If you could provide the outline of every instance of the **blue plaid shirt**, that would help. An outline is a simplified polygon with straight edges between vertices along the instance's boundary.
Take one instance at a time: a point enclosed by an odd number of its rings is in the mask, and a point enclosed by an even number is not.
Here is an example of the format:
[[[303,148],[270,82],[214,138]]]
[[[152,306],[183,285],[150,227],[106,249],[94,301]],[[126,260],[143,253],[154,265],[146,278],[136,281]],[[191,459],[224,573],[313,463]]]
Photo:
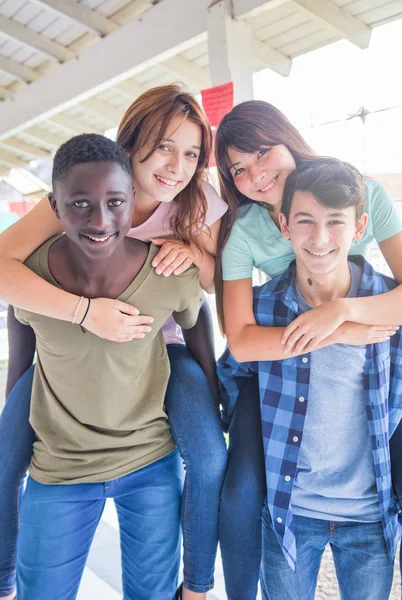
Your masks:
[[[291,504],[291,496],[297,469],[298,458],[309,398],[310,366],[310,353],[282,360],[247,363],[237,363],[227,348],[218,362],[218,372],[223,393],[223,406],[230,412],[234,406],[240,391],[246,380],[258,372],[267,487],[267,503],[272,521],[272,525],[289,565],[294,569],[296,564],[296,545]],[[392,489],[389,444],[389,439],[395,430],[402,416],[402,347],[401,328],[389,341],[367,346],[364,376],[364,393],[381,519],[389,556],[393,560],[397,542],[401,533]],[[296,300],[295,265],[294,261],[285,273],[254,289],[254,314],[258,325],[270,327],[285,327],[299,315],[299,308]],[[377,272],[360,256],[351,259],[362,267],[362,277],[358,297],[381,294],[396,287],[395,281]]]

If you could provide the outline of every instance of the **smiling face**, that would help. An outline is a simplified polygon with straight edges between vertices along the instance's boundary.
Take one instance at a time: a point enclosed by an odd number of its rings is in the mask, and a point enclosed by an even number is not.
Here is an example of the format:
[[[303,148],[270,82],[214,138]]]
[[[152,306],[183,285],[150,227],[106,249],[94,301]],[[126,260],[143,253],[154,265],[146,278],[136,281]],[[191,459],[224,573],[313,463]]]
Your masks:
[[[230,166],[230,172],[233,178],[234,183],[239,192],[248,198],[258,202],[266,202],[273,206],[279,205],[282,201],[283,191],[287,176],[296,168],[295,160],[290,152],[284,144],[264,147],[253,153],[247,153],[241,152],[232,147],[229,148],[228,155]]]
[[[285,238],[290,240],[296,256],[298,272],[302,268],[305,275],[322,275],[343,267],[347,264],[348,256],[353,240],[361,240],[367,223],[367,214],[363,214],[356,224],[356,208],[352,206],[341,208],[328,207],[320,203],[311,192],[301,191],[294,191],[288,222],[283,214],[280,215],[280,223],[282,234]]]
[[[151,141],[138,151],[132,155],[131,160],[133,175],[134,187],[139,198],[146,197],[154,202],[170,202],[188,185],[196,170],[199,158],[202,140],[201,127],[188,118],[176,117],[170,123],[166,132],[166,137],[145,161],[146,156],[152,151],[153,145]]]
[[[49,195],[49,199],[56,216],[60,219],[67,237],[73,242],[91,259],[103,259],[109,257],[124,238],[130,228],[134,202],[131,176],[114,162],[91,162],[76,165],[71,168],[65,177],[56,182],[54,192]]]

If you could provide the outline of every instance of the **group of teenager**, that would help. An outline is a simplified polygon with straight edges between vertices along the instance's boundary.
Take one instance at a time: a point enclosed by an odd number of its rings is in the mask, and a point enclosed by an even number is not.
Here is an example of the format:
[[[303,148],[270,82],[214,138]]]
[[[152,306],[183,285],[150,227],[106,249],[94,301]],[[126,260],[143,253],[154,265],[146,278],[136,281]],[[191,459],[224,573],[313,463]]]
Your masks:
[[[220,122],[214,143],[221,195],[206,181],[213,136],[206,116],[194,97],[175,84],[151,89],[136,99],[123,116],[115,142],[94,133],[76,136],[61,146],[54,157],[51,194],[0,236],[0,298],[9,303],[9,366],[5,406],[0,419],[0,600],[75,600],[91,544],[107,498],[114,498],[119,521],[124,599],[129,600],[205,600],[214,582],[214,567],[219,540],[228,600],[255,600],[260,581],[263,600],[314,600],[321,555],[330,543],[342,600],[387,600],[391,591],[395,551],[400,535],[402,425],[402,343],[399,326],[402,320],[402,223],[384,187],[338,159],[318,157],[286,117],[267,102],[251,101],[237,105]],[[210,312],[202,290],[215,293],[220,324],[229,345],[216,366]],[[376,241],[395,278],[376,272],[364,258],[371,243]],[[254,267],[266,274],[268,282],[252,288]],[[180,555],[183,561],[183,580],[178,587]]]

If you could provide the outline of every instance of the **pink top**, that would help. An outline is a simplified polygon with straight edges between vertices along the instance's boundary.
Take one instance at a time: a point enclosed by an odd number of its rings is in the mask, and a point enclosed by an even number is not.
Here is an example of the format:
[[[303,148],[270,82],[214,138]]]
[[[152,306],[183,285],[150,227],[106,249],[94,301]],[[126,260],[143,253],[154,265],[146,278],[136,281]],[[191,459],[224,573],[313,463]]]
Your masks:
[[[161,203],[152,215],[142,224],[129,230],[128,236],[144,241],[148,241],[153,238],[160,237],[170,237],[174,235],[170,222],[171,215],[177,204],[173,202],[168,203]],[[222,217],[228,208],[227,204],[221,199],[211,184],[206,181],[202,183],[207,202],[207,210],[205,218],[205,225],[210,226]],[[171,316],[163,327],[163,333],[166,344],[179,343],[184,344],[181,328],[176,323]]]

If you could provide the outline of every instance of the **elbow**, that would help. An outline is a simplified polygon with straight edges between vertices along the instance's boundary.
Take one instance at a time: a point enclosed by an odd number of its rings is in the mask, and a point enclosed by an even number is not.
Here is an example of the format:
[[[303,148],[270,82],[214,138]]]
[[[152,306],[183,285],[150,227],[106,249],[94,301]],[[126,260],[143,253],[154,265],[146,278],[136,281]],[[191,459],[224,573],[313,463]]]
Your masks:
[[[239,363],[243,362],[247,362],[249,359],[246,354],[244,343],[241,342],[241,336],[239,335],[234,336],[227,334],[227,339],[228,347],[233,358]]]

